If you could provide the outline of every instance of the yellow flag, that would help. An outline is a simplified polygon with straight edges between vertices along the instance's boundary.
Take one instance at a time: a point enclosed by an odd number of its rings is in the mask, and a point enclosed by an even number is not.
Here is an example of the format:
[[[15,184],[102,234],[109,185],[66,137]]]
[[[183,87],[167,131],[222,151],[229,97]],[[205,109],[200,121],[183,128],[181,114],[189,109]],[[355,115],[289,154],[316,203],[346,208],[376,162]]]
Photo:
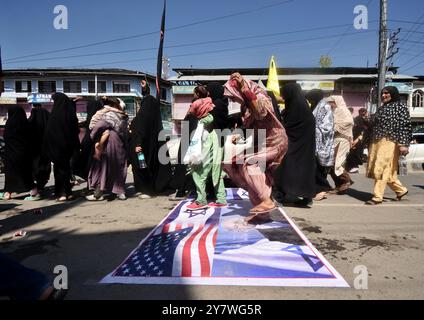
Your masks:
[[[268,78],[267,85],[267,90],[272,91],[277,98],[280,97],[280,89],[278,77],[277,69],[274,56],[272,56],[270,62]],[[284,109],[284,104],[279,104],[280,108],[280,109]]]
[[[278,78],[277,70],[274,57],[273,55],[271,58],[269,69],[268,79],[267,84],[267,88],[268,90],[273,92],[275,95],[279,97],[280,95],[280,90]]]

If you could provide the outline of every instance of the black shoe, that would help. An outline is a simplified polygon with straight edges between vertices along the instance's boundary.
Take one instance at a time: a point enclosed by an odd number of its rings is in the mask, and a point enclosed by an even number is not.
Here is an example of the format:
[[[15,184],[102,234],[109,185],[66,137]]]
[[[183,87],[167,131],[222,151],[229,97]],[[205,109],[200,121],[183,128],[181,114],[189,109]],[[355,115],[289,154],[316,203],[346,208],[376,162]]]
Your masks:
[[[366,202],[364,203],[367,205],[378,205],[382,203],[382,201],[376,201],[372,199],[370,200],[369,200]]]
[[[312,200],[307,198],[303,198],[303,199],[296,201],[293,203],[296,207],[305,208],[311,208],[312,204],[313,204]]]

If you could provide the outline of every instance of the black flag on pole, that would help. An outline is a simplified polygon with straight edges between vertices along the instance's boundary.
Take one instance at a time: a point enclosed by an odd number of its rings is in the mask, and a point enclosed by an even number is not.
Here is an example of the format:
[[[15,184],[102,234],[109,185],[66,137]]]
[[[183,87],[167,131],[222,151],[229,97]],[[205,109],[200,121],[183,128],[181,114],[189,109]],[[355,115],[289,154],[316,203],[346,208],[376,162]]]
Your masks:
[[[161,26],[160,37],[160,41],[158,53],[157,66],[156,87],[157,92],[156,97],[159,102],[160,100],[161,92],[160,83],[162,76],[162,67],[163,49],[163,45],[165,30],[165,26],[166,6],[166,0],[164,0],[164,4],[162,17]]]
[[[0,48],[0,96],[1,94],[4,90],[4,88],[2,80],[3,74],[2,64],[1,49],[1,45]]]

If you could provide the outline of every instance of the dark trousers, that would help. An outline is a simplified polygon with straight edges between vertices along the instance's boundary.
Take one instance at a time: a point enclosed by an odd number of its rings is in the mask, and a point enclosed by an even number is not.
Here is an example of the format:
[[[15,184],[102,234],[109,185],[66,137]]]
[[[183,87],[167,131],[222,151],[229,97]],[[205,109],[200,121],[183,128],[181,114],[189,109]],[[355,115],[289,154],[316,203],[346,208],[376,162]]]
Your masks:
[[[49,279],[43,274],[35,270],[27,268],[4,255],[0,253],[0,296],[7,296],[11,299],[18,300],[37,300],[50,285]]]
[[[66,162],[60,162],[54,163],[54,167],[55,189],[55,195],[56,197],[65,196],[70,196],[72,193],[72,188],[70,183],[71,177],[71,169],[70,162],[68,161]]]
[[[36,182],[36,186],[38,190],[43,190],[45,187],[50,177],[51,171],[51,165],[50,161],[46,158],[40,155],[34,159],[33,164],[33,176]]]
[[[155,195],[154,181],[153,180],[150,174],[149,169],[149,168],[144,169],[140,169],[136,166],[132,165],[132,168],[134,180],[134,186],[137,192],[140,192],[151,196]]]
[[[327,192],[331,190],[332,190],[332,188],[327,179],[327,176],[331,168],[332,167],[325,167],[321,165],[320,164],[317,159],[316,164],[315,182],[316,186],[316,194],[320,193],[321,192]]]
[[[330,174],[335,184],[336,189],[337,188],[343,185],[350,184],[352,183],[350,176],[346,170],[339,176],[336,175],[334,171],[334,167],[330,170]]]

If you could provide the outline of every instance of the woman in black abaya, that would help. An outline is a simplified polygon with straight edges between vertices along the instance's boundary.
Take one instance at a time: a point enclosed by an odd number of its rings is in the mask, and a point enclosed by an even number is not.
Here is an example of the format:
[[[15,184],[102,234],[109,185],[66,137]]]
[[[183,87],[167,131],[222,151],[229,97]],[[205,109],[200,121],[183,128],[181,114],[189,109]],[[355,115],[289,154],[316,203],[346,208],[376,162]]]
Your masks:
[[[283,124],[289,140],[287,152],[275,174],[275,190],[281,195],[286,198],[294,198],[295,204],[305,206],[311,202],[315,194],[315,119],[299,84],[293,83],[288,83],[283,89],[282,95],[285,101],[285,109],[283,113]]]
[[[139,198],[146,199],[156,195],[158,193],[163,191],[167,188],[171,178],[171,171],[170,164],[164,165],[159,162],[159,151],[165,142],[159,141],[159,134],[163,128],[160,110],[160,103],[150,93],[150,89],[145,81],[142,81],[142,91],[144,97],[141,103],[141,107],[136,116],[133,120],[130,127],[131,134],[130,139],[129,159],[132,167],[134,178],[134,185],[137,192],[140,192]],[[137,157],[138,152],[143,152],[145,157],[147,168],[140,169]]]
[[[32,142],[31,146],[32,152],[32,174],[37,186],[38,191],[43,190],[49,179],[51,171],[51,163],[43,151],[43,140],[44,136],[47,126],[50,114],[46,109],[43,109],[41,105],[34,104],[31,114],[28,120],[30,129]]]
[[[63,201],[70,200],[72,196],[71,186],[70,182],[71,178],[71,171],[70,160],[75,150],[79,149],[79,135],[78,120],[76,114],[75,105],[64,93],[56,93],[53,95],[54,105],[50,117],[44,139],[44,147],[47,155],[54,165],[55,189],[55,196],[58,197],[58,201]]]
[[[11,199],[12,193],[20,193],[30,191],[30,197],[36,197],[38,193],[32,178],[31,166],[32,162],[30,144],[31,146],[31,134],[25,112],[20,106],[10,106],[8,110],[8,119],[5,126],[4,136],[5,144],[5,180],[4,193],[1,194],[1,198],[5,200]]]

